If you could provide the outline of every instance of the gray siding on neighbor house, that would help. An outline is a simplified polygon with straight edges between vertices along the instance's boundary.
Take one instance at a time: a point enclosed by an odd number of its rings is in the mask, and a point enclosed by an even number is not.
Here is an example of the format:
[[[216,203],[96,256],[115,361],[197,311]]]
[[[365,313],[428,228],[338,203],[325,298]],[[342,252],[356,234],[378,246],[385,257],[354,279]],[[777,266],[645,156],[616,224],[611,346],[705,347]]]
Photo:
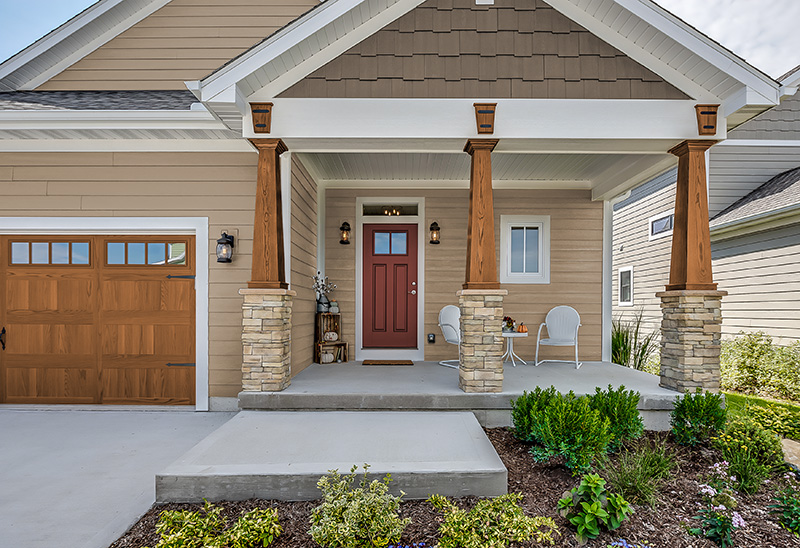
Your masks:
[[[649,240],[649,219],[657,215],[670,213],[674,210],[675,188],[674,179],[675,171],[671,170],[664,175],[655,178],[641,187],[649,187],[649,192],[630,203],[621,202],[622,206],[614,212],[613,223],[613,284],[612,313],[614,318],[622,317],[628,321],[641,310],[645,329],[651,331],[659,330],[661,319],[660,300],[655,297],[656,292],[663,291],[668,280],[671,243],[671,235]],[[619,306],[619,269],[633,266],[633,306]],[[632,192],[631,198],[637,195],[637,189]],[[673,182],[669,184],[670,174]]]
[[[800,140],[797,146],[770,146],[734,145],[729,143],[712,147],[710,154],[709,183],[709,213],[712,218],[723,210],[777,175],[786,171],[800,166]]]
[[[728,291],[729,295],[723,299],[723,336],[730,337],[741,331],[765,331],[782,344],[800,340],[800,223],[778,229],[712,242],[712,253],[714,273],[720,289]]]
[[[744,123],[728,133],[729,138],[734,139],[786,140],[800,140],[800,96],[796,95],[784,99],[781,104]]]

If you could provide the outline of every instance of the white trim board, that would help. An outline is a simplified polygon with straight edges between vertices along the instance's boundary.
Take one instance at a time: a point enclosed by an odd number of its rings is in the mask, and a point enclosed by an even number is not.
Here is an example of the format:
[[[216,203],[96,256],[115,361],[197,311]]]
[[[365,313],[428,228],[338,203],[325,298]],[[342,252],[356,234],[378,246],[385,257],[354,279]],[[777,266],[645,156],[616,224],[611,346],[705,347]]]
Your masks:
[[[121,234],[193,234],[195,238],[195,250],[196,272],[195,284],[196,314],[195,318],[196,330],[195,370],[196,382],[196,411],[209,411],[209,230],[207,217],[9,217],[0,217],[0,234]]]
[[[414,361],[424,361],[425,329],[424,319],[425,299],[425,248],[428,232],[425,223],[425,199],[420,197],[385,197],[356,197],[356,204],[354,234],[356,249],[355,272],[356,284],[355,294],[356,306],[355,360],[374,359],[408,359]],[[417,349],[362,349],[363,327],[363,229],[364,223],[397,224],[417,224],[418,240],[417,282],[418,286],[417,327]],[[363,205],[384,205],[388,203],[394,205],[417,204],[418,212],[416,216],[363,216]]]

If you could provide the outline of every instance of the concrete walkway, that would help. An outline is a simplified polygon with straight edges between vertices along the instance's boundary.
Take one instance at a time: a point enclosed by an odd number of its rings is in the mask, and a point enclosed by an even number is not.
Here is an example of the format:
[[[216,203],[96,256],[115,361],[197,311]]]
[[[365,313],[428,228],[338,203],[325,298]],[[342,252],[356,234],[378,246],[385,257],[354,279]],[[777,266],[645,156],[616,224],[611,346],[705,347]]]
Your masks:
[[[106,548],[132,525],[155,501],[154,476],[205,437],[232,417],[234,413],[198,413],[181,409],[104,408],[93,410],[64,406],[45,408],[0,406],[0,546],[19,548]]]

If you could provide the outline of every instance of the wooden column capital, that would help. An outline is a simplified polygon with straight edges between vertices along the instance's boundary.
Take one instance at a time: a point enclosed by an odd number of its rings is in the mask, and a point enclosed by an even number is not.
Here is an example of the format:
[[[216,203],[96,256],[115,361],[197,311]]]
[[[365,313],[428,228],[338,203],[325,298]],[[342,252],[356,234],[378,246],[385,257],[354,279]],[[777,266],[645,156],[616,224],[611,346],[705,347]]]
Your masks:
[[[676,290],[716,290],[717,284],[713,282],[711,257],[705,151],[718,142],[713,140],[685,140],[668,151],[679,158],[677,178],[669,283],[666,287],[667,291]]]
[[[257,175],[257,184],[255,200],[254,228],[251,279],[248,283],[248,288],[277,289],[287,289],[288,285],[285,280],[285,270],[280,165],[279,156],[289,149],[281,139],[249,139],[259,152]]]
[[[466,275],[463,289],[499,289],[496,258],[492,185],[491,152],[498,143],[498,139],[469,139],[463,151],[471,155],[470,190],[466,268]]]
[[[463,150],[470,155],[472,155],[478,150],[487,150],[490,152],[494,150],[499,141],[498,139],[468,139]]]

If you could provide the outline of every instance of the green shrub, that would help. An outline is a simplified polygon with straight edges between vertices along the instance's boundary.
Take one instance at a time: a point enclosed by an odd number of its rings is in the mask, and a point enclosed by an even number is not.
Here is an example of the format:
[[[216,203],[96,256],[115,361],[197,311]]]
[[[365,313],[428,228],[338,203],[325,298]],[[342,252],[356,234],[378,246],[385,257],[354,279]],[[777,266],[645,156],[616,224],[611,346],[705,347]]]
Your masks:
[[[714,438],[714,443],[722,453],[724,458],[730,462],[730,456],[739,453],[752,455],[756,462],[776,471],[784,465],[784,456],[782,446],[779,437],[773,432],[764,428],[756,421],[746,416],[739,415],[729,420],[724,430],[718,437]]]
[[[726,402],[728,410],[728,416],[744,416],[748,417],[766,429],[770,430],[783,437],[800,440],[800,406],[755,397],[736,394],[726,394]]]
[[[777,515],[780,523],[782,527],[800,537],[800,491],[796,485],[790,485],[780,492],[776,498],[776,504],[770,506],[770,512]]]
[[[214,506],[206,501],[202,511],[163,511],[160,516],[155,530],[161,537],[155,548],[252,548],[259,546],[266,548],[281,534],[282,529],[278,522],[278,514],[276,509],[255,509],[239,517],[235,524],[226,530],[221,508]]]
[[[723,389],[749,394],[779,398],[800,403],[800,341],[788,346],[774,345],[771,337],[762,332],[747,333],[742,332],[732,340],[723,342],[721,352],[721,381]]]
[[[341,476],[337,470],[330,471],[329,476],[323,476],[318,482],[318,488],[323,492],[323,502],[312,511],[310,533],[314,541],[323,547],[336,548],[356,548],[373,547],[382,548],[399,540],[405,527],[410,523],[410,519],[400,519],[399,514],[400,497],[396,497],[388,493],[388,485],[391,480],[389,474],[381,481],[375,480],[367,482],[368,465],[364,465],[364,474],[358,487],[353,487],[356,477],[357,466],[352,467],[349,475]]]
[[[670,414],[671,430],[679,444],[693,446],[706,441],[713,437],[722,430],[726,422],[726,411],[722,405],[722,395],[707,392],[703,392],[698,388],[695,394],[688,392],[683,396],[675,400],[673,409]]]
[[[558,504],[559,513],[569,521],[576,528],[578,541],[582,544],[588,540],[598,536],[603,528],[610,530],[617,529],[633,510],[629,503],[624,499],[622,495],[609,492],[605,487],[606,483],[598,474],[588,474],[583,477],[578,487],[564,493]]]
[[[621,365],[633,368],[642,371],[646,369],[648,361],[657,349],[658,343],[656,339],[657,332],[645,334],[642,329],[642,311],[640,310],[631,322],[626,322],[619,318],[612,320],[612,333],[611,337],[612,347],[612,362]]]
[[[512,421],[515,431],[515,435],[518,439],[529,442],[537,441],[532,438],[534,419],[540,416],[543,410],[547,408],[552,400],[561,396],[552,385],[548,390],[538,387],[532,392],[524,391],[522,396],[516,399],[511,399],[512,415]]]
[[[613,436],[610,430],[609,420],[602,416],[600,412],[590,408],[587,397],[576,397],[572,391],[565,395],[559,394],[549,402],[549,405],[533,417],[531,438],[538,444],[530,450],[536,461],[543,462],[552,457],[561,456],[565,458],[565,465],[575,475],[589,470],[595,459],[605,453]]]
[[[610,450],[615,451],[626,441],[635,439],[640,437],[645,429],[638,411],[639,393],[631,390],[625,392],[625,386],[620,386],[616,391],[608,384],[608,391],[602,391],[598,386],[594,395],[589,395],[589,406],[593,409],[600,412],[602,416],[609,419],[610,427],[613,437],[609,445]]]
[[[620,453],[616,464],[606,458],[602,465],[602,471],[612,489],[620,494],[631,503],[655,505],[657,501],[657,495],[662,485],[671,475],[677,464],[674,456],[670,455],[664,445],[647,441],[630,450],[625,450]]]
[[[533,539],[538,543],[554,544],[553,534],[557,532],[557,526],[552,518],[526,516],[519,504],[522,498],[522,494],[507,494],[495,498],[479,500],[472,510],[468,511],[459,508],[446,498],[440,495],[432,495],[428,500],[437,509],[445,514],[444,522],[440,526],[439,548],[503,548],[512,542],[519,543]]]

